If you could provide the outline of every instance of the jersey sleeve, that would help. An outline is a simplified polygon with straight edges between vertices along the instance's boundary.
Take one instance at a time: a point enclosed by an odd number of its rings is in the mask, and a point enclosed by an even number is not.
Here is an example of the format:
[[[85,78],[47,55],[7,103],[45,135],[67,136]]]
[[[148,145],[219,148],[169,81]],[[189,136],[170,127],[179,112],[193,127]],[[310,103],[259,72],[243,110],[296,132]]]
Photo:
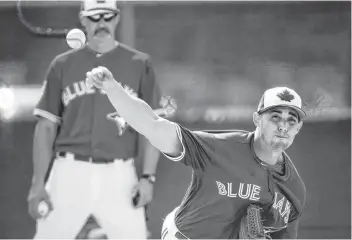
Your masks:
[[[157,82],[154,70],[150,59],[148,56],[144,62],[143,74],[141,84],[140,86],[139,97],[147,103],[152,109],[156,109],[160,108],[160,104],[159,104],[161,97],[161,91],[158,83]]]
[[[207,133],[199,131],[191,131],[175,123],[174,124],[179,138],[182,145],[182,151],[180,155],[176,157],[172,157],[164,153],[165,156],[171,160],[175,161],[179,161],[183,163],[188,166],[190,166],[194,169],[199,169],[204,171],[207,166],[214,160],[214,156],[216,152],[215,142],[216,140],[212,134]]]
[[[41,91],[41,96],[34,110],[34,115],[39,117],[43,117],[58,124],[62,123],[61,122],[61,118],[62,114],[63,106],[61,99],[62,87],[61,70],[57,60],[55,58],[50,65],[45,78]]]

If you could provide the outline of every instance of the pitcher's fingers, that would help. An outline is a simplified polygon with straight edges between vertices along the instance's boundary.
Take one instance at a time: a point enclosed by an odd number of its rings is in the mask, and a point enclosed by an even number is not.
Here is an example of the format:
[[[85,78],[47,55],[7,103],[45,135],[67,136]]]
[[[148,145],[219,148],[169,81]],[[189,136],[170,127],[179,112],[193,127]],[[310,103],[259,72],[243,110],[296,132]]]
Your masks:
[[[107,68],[103,66],[99,66],[98,68],[100,71],[104,73],[105,71],[109,71],[108,70]]]
[[[101,69],[97,68],[94,68],[92,71],[93,75],[98,78],[102,78],[103,77],[103,73]]]

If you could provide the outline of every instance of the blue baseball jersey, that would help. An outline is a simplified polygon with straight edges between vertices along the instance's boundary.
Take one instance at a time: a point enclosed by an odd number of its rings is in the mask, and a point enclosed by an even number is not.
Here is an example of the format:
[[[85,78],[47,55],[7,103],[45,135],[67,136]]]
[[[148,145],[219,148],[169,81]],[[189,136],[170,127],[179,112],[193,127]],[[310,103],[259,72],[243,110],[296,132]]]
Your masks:
[[[87,84],[85,80],[87,72],[98,66],[103,66],[109,69],[117,81],[131,94],[139,97],[145,101],[153,108],[158,108],[160,99],[160,91],[155,76],[150,57],[145,54],[120,43],[114,50],[104,54],[99,54],[87,47],[76,50],[71,50],[58,56],[52,61],[45,79],[41,97],[33,113],[59,124],[58,134],[54,144],[54,151],[71,152],[88,156],[104,158],[130,158],[137,156],[138,144],[138,134],[116,113],[105,92]]]
[[[290,158],[284,153],[284,162],[277,167],[265,166],[255,154],[252,147],[254,133],[240,130],[217,132],[191,131],[179,125],[175,124],[178,134],[183,146],[183,153],[177,158],[168,157],[174,161],[178,161],[193,168],[192,181],[176,215],[175,220],[176,225],[183,234],[191,239],[221,239],[238,238],[240,222],[249,204],[258,204],[264,209],[263,216],[265,229],[274,237],[281,238],[297,238],[298,220],[303,211],[306,198],[306,188]]]

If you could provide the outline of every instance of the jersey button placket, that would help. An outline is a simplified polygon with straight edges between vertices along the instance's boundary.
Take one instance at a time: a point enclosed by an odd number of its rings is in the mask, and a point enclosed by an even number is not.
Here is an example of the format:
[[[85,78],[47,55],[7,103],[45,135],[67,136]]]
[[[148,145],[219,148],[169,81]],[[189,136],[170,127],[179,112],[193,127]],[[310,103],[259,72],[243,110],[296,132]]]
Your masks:
[[[91,136],[91,152],[92,156],[93,156],[96,150],[96,148],[95,150],[97,138],[96,140],[95,137],[96,122],[96,108],[97,102],[99,97],[96,95],[99,95],[99,91],[98,89],[94,89],[96,90],[93,96],[92,111]],[[94,61],[94,67],[97,67],[101,65],[100,62],[101,62],[99,58],[102,56],[101,54],[97,53],[95,58]]]

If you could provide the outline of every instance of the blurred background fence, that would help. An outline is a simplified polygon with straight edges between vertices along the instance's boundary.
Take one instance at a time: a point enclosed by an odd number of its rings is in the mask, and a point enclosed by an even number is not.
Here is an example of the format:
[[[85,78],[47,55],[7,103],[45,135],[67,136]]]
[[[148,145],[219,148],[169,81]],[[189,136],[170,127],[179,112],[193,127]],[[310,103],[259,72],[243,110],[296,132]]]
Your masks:
[[[158,79],[164,95],[169,95],[176,99],[178,110],[173,120],[182,123],[191,129],[234,128],[253,130],[251,116],[264,90],[273,86],[283,85],[295,88],[302,97],[309,117],[295,143],[288,151],[297,166],[308,188],[308,199],[305,213],[302,217],[300,238],[351,238],[351,123],[351,2],[168,2],[135,1],[123,3],[122,19],[117,36],[119,40],[151,55]],[[6,121],[1,122],[0,135],[0,238],[32,238],[35,223],[27,215],[26,199],[32,172],[32,139],[35,122],[30,113],[39,95],[40,86],[49,63],[56,55],[69,49],[63,37],[41,36],[30,32],[24,23],[29,24],[37,30],[45,29],[49,32],[80,27],[78,20],[79,3],[74,1],[22,2],[21,12],[24,16],[20,17],[15,1],[0,2],[0,83],[12,85],[15,93],[12,105],[18,109],[9,113]],[[162,218],[181,201],[190,179],[190,169],[162,159],[159,165],[154,200],[150,208],[151,217],[149,225],[153,238],[159,238]],[[0,97],[0,104],[4,105],[4,100],[4,95]]]

